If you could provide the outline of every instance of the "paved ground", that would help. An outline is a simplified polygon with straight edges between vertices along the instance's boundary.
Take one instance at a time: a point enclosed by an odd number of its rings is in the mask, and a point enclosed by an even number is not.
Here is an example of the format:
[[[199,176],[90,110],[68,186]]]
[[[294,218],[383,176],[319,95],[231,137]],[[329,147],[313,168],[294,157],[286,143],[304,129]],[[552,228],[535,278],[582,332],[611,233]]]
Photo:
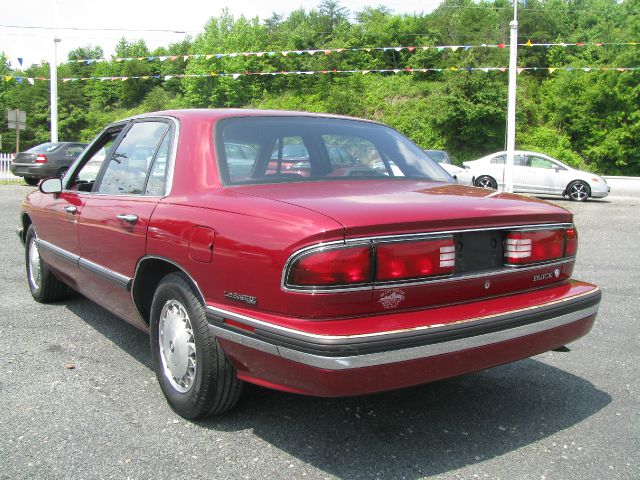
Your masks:
[[[571,353],[549,353],[477,374],[396,392],[350,399],[330,400],[301,397],[250,387],[236,410],[224,417],[196,423],[187,422],[176,416],[166,404],[153,376],[146,336],[81,297],[51,305],[37,305],[29,295],[23,269],[23,250],[13,232],[20,200],[29,191],[28,187],[0,185],[0,267],[4,280],[0,285],[0,479],[69,478],[162,478],[299,478],[388,479],[402,478],[603,479],[640,478],[640,301],[640,181],[611,180],[615,194],[607,199],[580,204],[554,200],[573,211],[580,234],[580,248],[575,277],[600,284],[604,294],[598,322],[589,336],[573,344]],[[63,367],[68,361],[76,366],[72,371]]]

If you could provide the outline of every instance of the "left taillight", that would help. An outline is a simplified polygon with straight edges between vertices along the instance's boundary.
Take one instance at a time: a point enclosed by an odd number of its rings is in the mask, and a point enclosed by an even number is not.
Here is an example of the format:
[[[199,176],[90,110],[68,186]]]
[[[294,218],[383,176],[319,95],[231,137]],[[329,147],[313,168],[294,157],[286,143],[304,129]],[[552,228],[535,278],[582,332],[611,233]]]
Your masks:
[[[577,230],[573,227],[567,228],[538,230],[516,231],[508,232],[505,236],[504,256],[506,265],[521,265],[537,263],[559,259],[574,256],[577,250]]]
[[[377,259],[376,280],[381,281],[388,281],[415,278],[438,275],[446,275],[454,272],[455,262],[455,246],[452,237],[448,239],[421,241],[384,243],[376,246]]]
[[[294,261],[289,270],[288,283],[292,285],[306,287],[325,287],[348,286],[370,283],[372,279],[372,266],[370,245],[343,248],[320,251],[308,254]]]
[[[42,154],[38,154],[36,158],[36,163],[40,164],[47,163],[47,159],[46,155]]]
[[[322,249],[304,254],[292,262],[287,271],[286,282],[287,286],[306,288],[329,288],[371,286],[375,282],[390,282],[453,274],[455,266],[455,246],[452,237],[441,239],[372,243],[356,246]]]

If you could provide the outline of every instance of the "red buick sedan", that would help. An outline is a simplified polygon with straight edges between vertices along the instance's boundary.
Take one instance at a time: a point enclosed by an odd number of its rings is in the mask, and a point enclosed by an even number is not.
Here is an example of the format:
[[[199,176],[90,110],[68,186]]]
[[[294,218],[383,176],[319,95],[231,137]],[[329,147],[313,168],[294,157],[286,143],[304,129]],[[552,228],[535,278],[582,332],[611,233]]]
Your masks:
[[[570,213],[560,207],[534,199],[455,184],[452,178],[407,138],[382,124],[344,117],[287,112],[240,110],[186,110],[146,114],[109,125],[90,145],[62,179],[48,179],[22,203],[18,233],[24,242],[28,284],[35,301],[48,302],[62,298],[69,286],[149,334],[152,359],[160,386],[172,408],[187,419],[226,412],[238,401],[244,381],[289,392],[321,396],[357,395],[411,386],[511,362],[560,347],[586,334],[592,328],[600,301],[599,287],[571,279],[577,248],[577,232]],[[302,172],[292,169],[286,152],[294,150]],[[341,161],[335,151],[345,152],[350,162]]]

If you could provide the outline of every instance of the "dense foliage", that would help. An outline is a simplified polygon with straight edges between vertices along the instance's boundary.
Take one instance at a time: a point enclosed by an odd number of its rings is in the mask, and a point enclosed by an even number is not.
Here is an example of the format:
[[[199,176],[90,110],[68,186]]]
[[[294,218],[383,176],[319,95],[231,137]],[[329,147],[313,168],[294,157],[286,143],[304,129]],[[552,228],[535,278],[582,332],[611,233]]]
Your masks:
[[[425,148],[447,149],[459,160],[469,159],[504,148],[508,74],[500,72],[464,71],[464,67],[508,66],[508,49],[491,48],[365,51],[309,55],[274,55],[184,59],[182,55],[311,49],[400,46],[508,44],[512,9],[510,1],[445,0],[432,14],[396,15],[383,6],[350,13],[334,0],[324,0],[315,10],[296,10],[285,17],[275,14],[263,21],[225,14],[209,20],[200,36],[150,52],[143,41],[119,41],[115,57],[179,56],[173,61],[147,60],[65,63],[59,67],[59,77],[162,76],[157,78],[110,81],[86,80],[60,83],[60,140],[88,140],[110,121],[137,113],[172,108],[207,107],[250,107],[331,112],[375,119],[394,126]],[[611,174],[640,174],[640,71],[527,71],[518,76],[517,147],[543,151],[572,164]],[[640,40],[640,0],[527,0],[519,9],[520,43],[565,43],[586,42],[586,46],[520,47],[518,63],[522,67],[640,67],[640,45],[610,45]],[[0,81],[0,111],[18,108],[27,112],[29,121],[20,146],[25,148],[49,140],[49,86],[47,81],[24,82]],[[163,79],[166,75],[248,72],[363,70],[367,69],[444,68],[443,72],[382,74],[336,74],[182,78]],[[5,57],[0,56],[0,76],[48,77],[48,65],[33,66],[23,71],[12,70]],[[101,47],[87,47],[71,52],[68,60],[103,57]],[[14,149],[14,132],[3,132],[4,152]]]

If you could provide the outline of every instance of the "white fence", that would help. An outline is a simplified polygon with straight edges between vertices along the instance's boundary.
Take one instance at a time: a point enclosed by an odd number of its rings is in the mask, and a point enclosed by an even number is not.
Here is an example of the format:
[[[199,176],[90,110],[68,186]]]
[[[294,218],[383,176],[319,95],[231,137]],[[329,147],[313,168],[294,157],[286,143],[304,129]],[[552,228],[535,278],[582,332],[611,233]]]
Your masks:
[[[14,176],[10,171],[10,165],[13,159],[14,155],[12,154],[6,154],[0,153],[0,180],[18,179],[19,177]]]

